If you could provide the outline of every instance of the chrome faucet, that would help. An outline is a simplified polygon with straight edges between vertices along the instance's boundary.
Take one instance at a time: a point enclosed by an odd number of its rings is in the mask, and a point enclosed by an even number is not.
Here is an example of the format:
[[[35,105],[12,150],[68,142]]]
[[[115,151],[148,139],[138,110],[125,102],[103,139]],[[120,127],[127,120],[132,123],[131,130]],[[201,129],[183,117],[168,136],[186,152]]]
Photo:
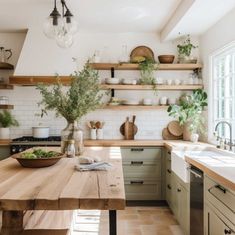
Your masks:
[[[232,151],[233,144],[232,139],[232,127],[231,123],[230,123],[226,121],[221,121],[217,123],[215,127],[215,133],[217,133],[218,126],[221,124],[227,124],[229,126],[230,138],[229,146],[229,150]]]

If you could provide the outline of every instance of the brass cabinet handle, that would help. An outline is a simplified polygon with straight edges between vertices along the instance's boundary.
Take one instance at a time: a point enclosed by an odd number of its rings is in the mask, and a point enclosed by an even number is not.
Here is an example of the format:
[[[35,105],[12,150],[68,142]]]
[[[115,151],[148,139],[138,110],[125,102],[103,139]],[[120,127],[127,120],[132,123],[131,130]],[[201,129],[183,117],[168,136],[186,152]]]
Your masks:
[[[130,181],[130,184],[143,184],[145,182],[143,181]]]
[[[167,169],[167,172],[171,174],[171,170],[169,169]]]
[[[167,185],[168,189],[172,190],[171,189],[171,186],[169,184]]]
[[[180,190],[178,187],[177,192],[181,192],[181,188]]]
[[[131,161],[131,165],[143,165],[143,161]]]

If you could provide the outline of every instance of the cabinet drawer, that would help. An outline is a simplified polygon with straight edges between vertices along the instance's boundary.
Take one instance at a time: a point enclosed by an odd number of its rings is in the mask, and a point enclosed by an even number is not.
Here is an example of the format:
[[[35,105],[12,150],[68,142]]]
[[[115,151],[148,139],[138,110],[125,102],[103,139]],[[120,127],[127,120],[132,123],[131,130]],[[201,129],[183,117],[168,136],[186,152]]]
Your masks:
[[[126,199],[129,200],[160,200],[161,198],[161,182],[159,181],[154,181],[141,179],[137,178],[138,179],[129,179],[125,180],[125,185]]]
[[[121,147],[121,152],[123,160],[123,162],[128,161],[143,161],[143,160],[151,162],[160,161],[161,159],[162,153],[162,149],[160,148],[142,147],[123,147],[122,149]]]
[[[211,203],[225,216],[234,224],[235,224],[235,196],[234,192],[233,192],[219,184],[214,181],[208,177],[205,177],[205,184],[206,192],[206,196],[210,203]]]
[[[124,163],[123,166],[124,177],[149,177],[159,179],[161,178],[161,163],[160,161],[155,164],[142,164],[138,165],[128,164]]]

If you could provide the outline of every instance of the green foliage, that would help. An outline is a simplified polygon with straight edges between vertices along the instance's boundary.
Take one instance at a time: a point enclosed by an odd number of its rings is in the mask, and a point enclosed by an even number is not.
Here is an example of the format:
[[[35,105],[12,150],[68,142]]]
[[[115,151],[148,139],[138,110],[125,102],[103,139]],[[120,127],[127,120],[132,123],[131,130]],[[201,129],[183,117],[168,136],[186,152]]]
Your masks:
[[[198,47],[196,46],[191,43],[190,35],[187,35],[187,36],[185,40],[182,44],[178,44],[177,47],[179,55],[188,56],[192,55],[191,54],[192,49],[194,49]]]
[[[180,123],[180,125],[182,125],[188,122],[190,123],[190,130],[195,133],[198,131],[203,132],[204,124],[204,119],[202,115],[203,108],[208,105],[207,104],[207,93],[201,89],[197,89],[190,95],[185,95],[180,98],[179,105],[170,105],[168,109],[169,116],[171,116],[175,118],[177,118]]]
[[[4,110],[0,112],[0,126],[4,128],[5,128],[13,126],[19,126],[19,125],[18,121],[14,118],[10,112],[6,110]]]
[[[91,68],[87,63],[84,67],[82,71],[78,72],[71,76],[71,83],[69,88],[66,92],[64,87],[61,83],[59,77],[56,84],[52,86],[38,85],[37,88],[40,92],[42,96],[42,101],[38,104],[44,106],[44,109],[42,109],[42,113],[46,113],[47,110],[55,111],[56,116],[61,116],[65,118],[70,123],[80,119],[80,118],[88,113],[88,112],[93,111],[100,106],[100,102],[103,95],[99,94],[100,90],[98,75],[98,72]]]
[[[155,62],[151,59],[147,59],[144,61],[139,63],[140,73],[141,74],[140,83],[144,85],[154,85],[154,76]]]

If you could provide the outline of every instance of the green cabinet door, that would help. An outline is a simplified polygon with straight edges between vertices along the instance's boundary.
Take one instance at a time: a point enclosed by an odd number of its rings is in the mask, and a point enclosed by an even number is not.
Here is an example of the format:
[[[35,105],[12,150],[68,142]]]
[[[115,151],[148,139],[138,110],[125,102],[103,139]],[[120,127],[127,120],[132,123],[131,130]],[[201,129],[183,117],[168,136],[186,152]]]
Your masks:
[[[189,193],[178,181],[177,184],[177,201],[178,205],[177,210],[178,208],[177,214],[178,212],[177,216],[179,223],[185,234],[189,234],[190,215],[189,210],[190,210],[189,199]]]
[[[220,217],[210,206],[206,205],[205,208],[205,227],[204,225],[205,231],[204,235],[216,235],[231,234],[235,234],[235,231],[231,228],[229,226],[229,221],[226,221],[225,217],[223,222],[222,216]]]
[[[2,160],[10,156],[10,146],[0,146],[0,160]]]

